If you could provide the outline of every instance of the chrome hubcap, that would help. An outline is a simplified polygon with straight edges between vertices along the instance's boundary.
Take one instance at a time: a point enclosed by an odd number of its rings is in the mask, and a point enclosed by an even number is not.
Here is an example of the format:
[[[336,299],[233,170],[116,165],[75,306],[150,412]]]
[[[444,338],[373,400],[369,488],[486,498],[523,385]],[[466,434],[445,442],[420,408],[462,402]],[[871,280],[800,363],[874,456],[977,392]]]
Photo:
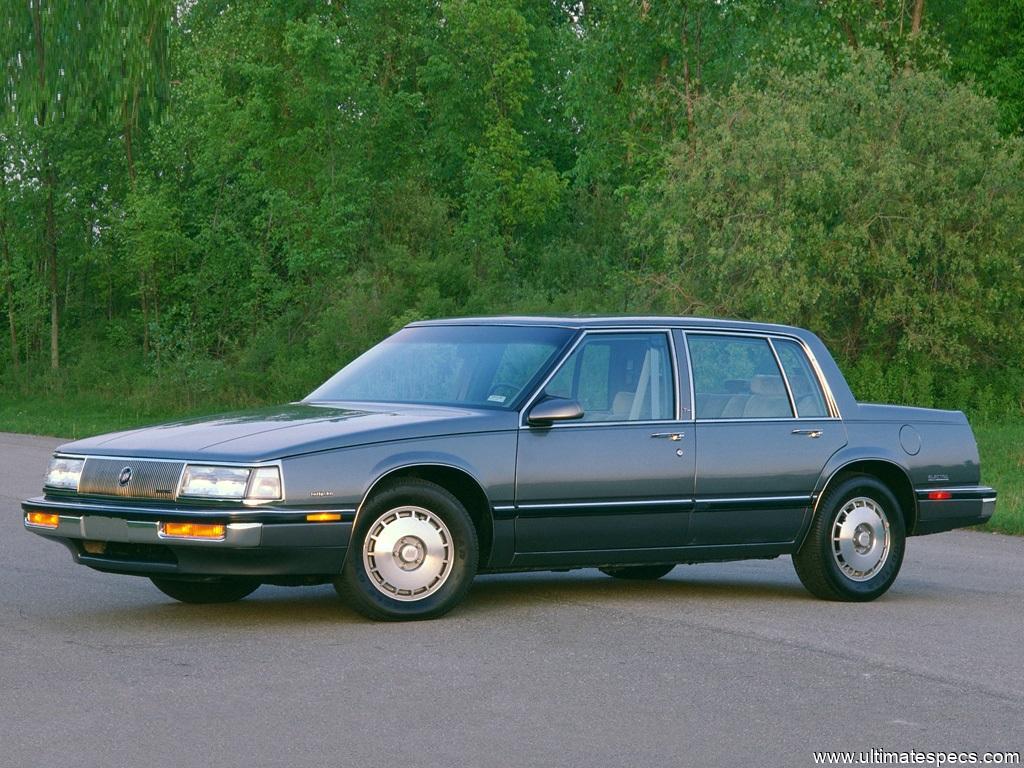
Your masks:
[[[832,535],[832,549],[834,560],[847,578],[860,582],[870,580],[887,562],[890,550],[889,521],[882,507],[871,498],[857,497],[846,502],[835,519]]]
[[[449,576],[454,555],[454,547],[450,533],[442,520],[428,509],[415,506],[402,506],[387,511],[372,524],[363,544],[363,560],[366,572],[377,589],[391,598],[404,601],[420,600],[439,590]]]

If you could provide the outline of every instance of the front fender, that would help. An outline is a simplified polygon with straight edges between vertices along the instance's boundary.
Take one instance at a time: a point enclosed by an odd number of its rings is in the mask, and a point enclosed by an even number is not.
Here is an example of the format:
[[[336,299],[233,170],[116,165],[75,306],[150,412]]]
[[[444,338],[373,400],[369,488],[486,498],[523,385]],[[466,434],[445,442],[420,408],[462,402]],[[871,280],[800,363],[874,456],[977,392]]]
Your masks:
[[[300,506],[329,505],[355,510],[380,479],[395,470],[422,465],[445,466],[460,470],[476,481],[492,504],[512,503],[514,492],[516,431],[456,435],[382,443],[300,456],[284,460],[283,466],[288,504]]]

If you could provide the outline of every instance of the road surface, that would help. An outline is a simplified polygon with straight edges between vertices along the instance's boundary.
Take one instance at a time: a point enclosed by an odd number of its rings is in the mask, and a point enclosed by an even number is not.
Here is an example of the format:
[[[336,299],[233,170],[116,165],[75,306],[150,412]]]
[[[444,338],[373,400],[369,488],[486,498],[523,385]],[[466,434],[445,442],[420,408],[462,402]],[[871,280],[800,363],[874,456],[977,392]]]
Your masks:
[[[656,584],[619,583],[593,570],[479,577],[465,604],[438,622],[384,625],[367,622],[340,605],[331,587],[262,588],[239,604],[202,607],[174,603],[141,578],[100,574],[73,564],[66,549],[22,531],[19,499],[36,494],[55,439],[0,434],[0,766],[213,766],[217,768],[273,766],[568,766],[584,768],[611,766],[812,765],[814,750],[1021,750],[1024,720],[1024,539],[966,531],[912,539],[901,575],[887,597],[866,605],[818,602],[803,591],[788,559],[681,567]]]

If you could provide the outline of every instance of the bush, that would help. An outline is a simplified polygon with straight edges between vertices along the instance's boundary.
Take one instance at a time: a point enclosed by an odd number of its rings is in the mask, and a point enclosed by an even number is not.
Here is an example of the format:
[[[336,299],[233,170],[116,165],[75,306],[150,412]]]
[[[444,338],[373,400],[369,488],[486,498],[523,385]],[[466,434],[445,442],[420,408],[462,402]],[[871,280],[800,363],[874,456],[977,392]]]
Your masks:
[[[877,51],[851,54],[839,72],[775,73],[734,86],[722,99],[705,99],[696,113],[694,137],[676,147],[660,175],[649,183],[632,208],[632,237],[637,259],[638,303],[675,313],[703,313],[787,322],[815,329],[824,338],[849,373],[861,398],[988,409],[1019,400],[1022,336],[1009,330],[1024,305],[1024,281],[1019,254],[1024,251],[1024,184],[1021,138],[997,133],[997,105],[965,85],[951,84],[936,73],[892,68]]]

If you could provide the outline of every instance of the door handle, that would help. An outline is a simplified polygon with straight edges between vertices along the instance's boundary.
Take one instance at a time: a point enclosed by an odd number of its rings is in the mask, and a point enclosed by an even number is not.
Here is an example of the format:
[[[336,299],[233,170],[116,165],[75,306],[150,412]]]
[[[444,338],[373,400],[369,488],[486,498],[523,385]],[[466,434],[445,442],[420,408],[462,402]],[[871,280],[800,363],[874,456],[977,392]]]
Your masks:
[[[790,434],[797,435],[802,435],[807,436],[813,439],[821,438],[823,431],[820,429],[794,429]]]
[[[673,441],[679,441],[685,436],[684,433],[662,432],[664,433],[653,433],[650,435],[652,438],[656,438],[667,439]]]

